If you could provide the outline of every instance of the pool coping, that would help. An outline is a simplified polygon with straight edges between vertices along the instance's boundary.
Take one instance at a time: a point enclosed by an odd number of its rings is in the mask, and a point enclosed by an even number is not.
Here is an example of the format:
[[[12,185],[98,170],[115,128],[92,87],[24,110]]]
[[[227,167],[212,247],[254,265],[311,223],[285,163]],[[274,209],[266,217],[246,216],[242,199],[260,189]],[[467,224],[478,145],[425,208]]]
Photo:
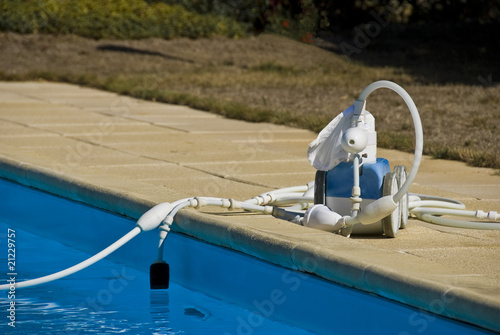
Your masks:
[[[411,255],[388,252],[329,233],[316,232],[312,238],[292,233],[284,237],[281,232],[275,234],[211,215],[188,210],[180,212],[173,227],[174,231],[194,237],[216,245],[232,249],[284,267],[313,274],[330,281],[367,292],[420,309],[497,332],[500,331],[500,301],[497,288],[492,284],[491,290],[485,290],[484,279],[478,289],[474,289],[477,278],[455,278],[455,273],[440,274],[440,267]],[[0,177],[31,187],[135,219],[156,203],[143,197],[126,194],[80,180],[65,174],[0,155]],[[394,263],[405,263],[415,261],[412,271],[405,269],[394,271]],[[415,317],[422,316],[416,310]],[[377,258],[372,257],[373,252],[377,254]],[[318,244],[321,240],[325,245]],[[309,229],[303,227],[297,229]]]

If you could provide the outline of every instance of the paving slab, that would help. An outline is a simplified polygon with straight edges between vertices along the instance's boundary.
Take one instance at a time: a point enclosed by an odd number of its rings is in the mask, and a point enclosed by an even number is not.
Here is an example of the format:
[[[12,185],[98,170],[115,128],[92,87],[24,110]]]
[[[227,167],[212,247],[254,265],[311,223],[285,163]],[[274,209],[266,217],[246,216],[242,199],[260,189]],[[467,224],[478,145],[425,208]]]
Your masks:
[[[216,196],[244,200],[274,188],[298,185],[314,180],[315,172],[306,159],[307,144],[317,136],[307,131],[288,127],[231,120],[187,107],[143,101],[89,88],[57,83],[31,82],[20,83],[0,82],[0,176],[27,185],[134,218],[159,202],[172,201],[191,196]],[[500,331],[500,231],[467,230],[434,225],[411,219],[407,228],[401,231],[394,240],[378,236],[359,236],[348,238],[300,226],[265,215],[211,208],[201,210],[182,210],[176,218],[174,230],[224,247],[231,248],[282,266],[315,274],[325,279],[455,319],[474,324],[495,331]],[[419,173],[410,191],[418,193],[454,198],[465,203],[468,209],[500,210],[500,177],[495,170],[469,167],[459,162],[443,161],[424,157]],[[403,165],[410,167],[414,155],[397,151],[378,149],[378,156],[387,158],[392,166]]]

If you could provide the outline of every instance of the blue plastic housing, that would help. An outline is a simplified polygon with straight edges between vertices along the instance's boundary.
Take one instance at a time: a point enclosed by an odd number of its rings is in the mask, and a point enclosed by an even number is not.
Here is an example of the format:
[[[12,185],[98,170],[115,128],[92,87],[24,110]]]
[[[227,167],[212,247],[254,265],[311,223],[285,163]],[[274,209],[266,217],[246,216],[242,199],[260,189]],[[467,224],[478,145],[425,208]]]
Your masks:
[[[383,181],[386,174],[390,172],[390,166],[388,160],[381,158],[377,158],[376,162],[372,163],[364,163],[360,169],[360,179],[361,197],[364,199],[378,199],[382,197],[383,189]],[[327,172],[325,183],[325,197],[347,198],[351,197],[353,184],[353,162],[342,162]]]

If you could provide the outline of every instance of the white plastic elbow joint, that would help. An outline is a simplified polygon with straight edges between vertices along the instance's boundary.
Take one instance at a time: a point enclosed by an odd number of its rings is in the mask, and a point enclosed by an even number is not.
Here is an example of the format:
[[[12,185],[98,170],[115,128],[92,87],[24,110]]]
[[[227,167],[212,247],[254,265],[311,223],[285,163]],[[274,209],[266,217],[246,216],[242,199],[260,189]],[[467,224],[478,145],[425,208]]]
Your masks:
[[[371,203],[365,207],[363,209],[356,217],[352,218],[355,221],[364,225],[370,224],[378,221],[386,217],[392,213],[397,207],[397,203],[394,202],[392,194],[388,196],[385,196]]]
[[[321,230],[331,232],[335,232],[339,230],[344,227],[344,218],[339,214],[333,211],[325,205],[317,204],[308,209],[305,214],[302,222],[304,226]]]

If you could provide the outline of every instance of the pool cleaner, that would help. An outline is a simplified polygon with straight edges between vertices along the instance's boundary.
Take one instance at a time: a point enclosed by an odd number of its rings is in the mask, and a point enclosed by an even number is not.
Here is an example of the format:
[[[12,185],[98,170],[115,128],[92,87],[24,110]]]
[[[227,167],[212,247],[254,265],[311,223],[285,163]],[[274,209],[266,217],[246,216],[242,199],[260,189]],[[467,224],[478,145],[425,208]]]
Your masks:
[[[431,223],[459,228],[500,230],[500,214],[494,211],[467,211],[462,203],[455,200],[425,195],[409,193],[408,190],[416,175],[421,161],[423,145],[423,132],[418,110],[408,93],[398,85],[389,81],[378,81],[367,86],[353,105],[333,119],[310,145],[308,152],[309,161],[317,170],[315,181],[302,185],[269,191],[244,201],[210,197],[195,197],[183,199],[170,203],[161,203],[151,208],[139,218],[135,227],[123,237],[102,251],[77,265],[50,275],[16,283],[16,289],[38,285],[62,278],[84,269],[110,254],[144,231],[159,229],[159,242],[157,250],[157,259],[150,267],[150,289],[167,289],[169,285],[169,265],[163,260],[164,244],[178,211],[189,207],[199,209],[205,206],[217,206],[231,210],[242,210],[264,213],[303,226],[339,234],[348,237],[352,234],[372,234],[396,237],[400,229],[406,227],[409,216]],[[400,95],[410,110],[415,129],[415,151],[412,168],[408,174],[404,166],[397,166],[391,171],[389,162],[385,159],[376,157],[376,137],[374,117],[365,109],[367,97],[378,88],[388,88]],[[0,285],[0,290],[10,290],[10,284]],[[461,217],[453,220],[448,216]],[[488,220],[480,222],[475,220]]]
[[[315,181],[315,205],[306,213],[304,225],[312,225],[329,230],[339,231],[347,237],[352,233],[359,234],[384,234],[388,237],[395,237],[400,229],[405,227],[408,219],[408,190],[416,175],[421,161],[423,146],[423,134],[421,122],[417,108],[408,93],[398,85],[389,81],[378,81],[366,87],[354,104],[336,117],[318,136],[309,146],[308,155],[309,161],[317,170]],[[404,166],[396,166],[392,172],[388,160],[377,157],[375,123],[373,116],[365,109],[367,96],[379,88],[391,89],[402,97],[410,111],[415,129],[415,151],[413,165],[409,176]]]

